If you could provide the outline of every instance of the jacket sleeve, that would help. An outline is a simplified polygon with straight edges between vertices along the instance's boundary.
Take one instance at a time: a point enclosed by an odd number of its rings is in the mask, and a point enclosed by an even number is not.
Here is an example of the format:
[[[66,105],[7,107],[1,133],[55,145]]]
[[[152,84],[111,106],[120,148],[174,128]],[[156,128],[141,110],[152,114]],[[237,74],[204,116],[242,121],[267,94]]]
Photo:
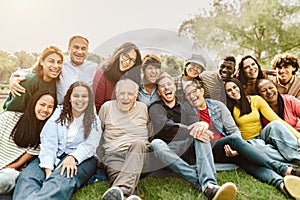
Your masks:
[[[41,134],[41,141],[40,148],[41,148],[39,156],[40,162],[40,167],[43,168],[47,168],[53,170],[54,168],[55,161],[57,156],[58,148],[59,137],[58,136],[58,128],[59,124],[54,121],[58,118],[58,117],[61,111],[60,107],[56,108],[56,109],[54,113],[46,123],[43,128]]]

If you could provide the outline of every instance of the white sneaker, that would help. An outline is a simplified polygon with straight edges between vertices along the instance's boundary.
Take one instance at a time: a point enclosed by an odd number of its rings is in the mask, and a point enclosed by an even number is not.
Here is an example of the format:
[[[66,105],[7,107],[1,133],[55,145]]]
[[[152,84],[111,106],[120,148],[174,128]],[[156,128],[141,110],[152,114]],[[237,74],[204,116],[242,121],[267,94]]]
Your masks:
[[[124,198],[124,196],[122,190],[118,187],[112,187],[110,188],[105,192],[101,198],[101,200],[123,200]]]

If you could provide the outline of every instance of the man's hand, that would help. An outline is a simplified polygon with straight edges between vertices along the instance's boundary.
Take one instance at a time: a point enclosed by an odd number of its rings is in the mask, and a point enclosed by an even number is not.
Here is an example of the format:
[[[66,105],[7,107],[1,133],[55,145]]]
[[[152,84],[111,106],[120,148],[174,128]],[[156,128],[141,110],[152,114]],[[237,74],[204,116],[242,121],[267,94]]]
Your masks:
[[[65,169],[66,171],[67,178],[71,178],[75,175],[77,174],[77,170],[76,161],[74,157],[72,156],[67,156],[62,162],[56,169],[57,171],[60,167],[61,168],[61,172],[60,175],[63,176]]]
[[[224,146],[225,154],[227,157],[233,157],[239,155],[239,154],[236,150],[232,150],[230,146],[231,145],[226,145]]]
[[[213,134],[212,132],[208,130],[209,126],[209,124],[205,122],[196,122],[188,127],[188,130],[190,130],[190,135],[194,137],[194,138],[206,143],[210,142],[211,138],[213,138]]]
[[[25,79],[26,81],[26,77],[17,77],[16,75],[12,75],[14,76],[11,76],[9,80],[10,90],[11,94],[15,97],[16,96],[21,96],[22,93],[25,93],[25,88],[20,85],[20,82],[24,81]]]

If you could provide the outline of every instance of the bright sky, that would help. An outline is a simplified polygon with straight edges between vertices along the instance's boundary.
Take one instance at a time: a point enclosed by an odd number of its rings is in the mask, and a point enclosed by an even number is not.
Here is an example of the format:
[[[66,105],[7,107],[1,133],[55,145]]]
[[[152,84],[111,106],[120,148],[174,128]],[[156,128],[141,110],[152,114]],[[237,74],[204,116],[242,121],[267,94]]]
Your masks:
[[[68,40],[71,36],[79,34],[87,37],[90,41],[90,51],[92,51],[105,41],[112,37],[128,31],[144,28],[159,28],[177,31],[183,21],[188,19],[199,13],[200,9],[208,7],[210,0],[205,1],[199,0],[50,0],[0,0],[0,49],[12,53],[16,51],[24,50],[28,52],[41,52],[46,46],[55,45],[66,52]]]

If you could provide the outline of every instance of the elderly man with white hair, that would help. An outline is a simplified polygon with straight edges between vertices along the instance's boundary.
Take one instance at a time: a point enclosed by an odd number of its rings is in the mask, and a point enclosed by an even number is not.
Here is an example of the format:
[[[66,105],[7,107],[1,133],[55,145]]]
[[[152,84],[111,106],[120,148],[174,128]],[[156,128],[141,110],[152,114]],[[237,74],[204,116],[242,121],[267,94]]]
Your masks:
[[[106,191],[102,197],[103,200],[113,199],[117,200],[127,198],[127,200],[140,199],[140,197],[134,195],[143,167],[146,155],[149,145],[148,138],[151,131],[151,125],[148,113],[147,106],[143,103],[136,101],[139,87],[136,83],[129,79],[124,79],[117,82],[115,90],[116,94],[116,100],[106,101],[101,108],[99,114],[101,121],[101,126],[104,134],[97,151],[98,157],[101,158],[108,176],[109,181],[112,186],[109,190]]]

